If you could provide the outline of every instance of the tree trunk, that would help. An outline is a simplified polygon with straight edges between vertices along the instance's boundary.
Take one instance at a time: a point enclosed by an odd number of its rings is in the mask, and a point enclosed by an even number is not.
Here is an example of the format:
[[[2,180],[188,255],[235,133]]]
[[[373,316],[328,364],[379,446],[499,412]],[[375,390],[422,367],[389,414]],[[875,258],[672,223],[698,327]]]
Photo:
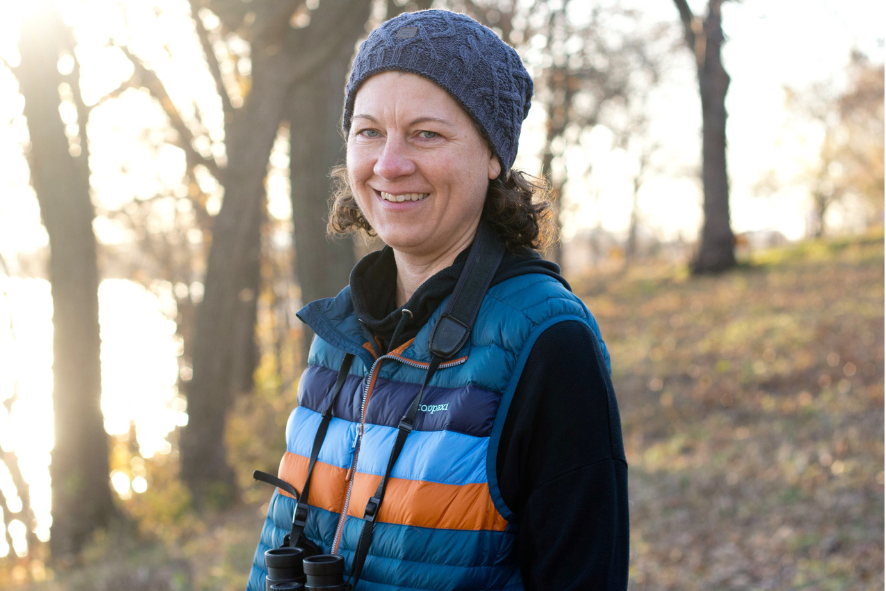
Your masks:
[[[302,301],[306,303],[320,298],[333,296],[348,284],[350,272],[356,262],[353,243],[349,237],[334,239],[325,235],[330,191],[329,170],[344,159],[345,155],[341,133],[342,89],[346,82],[354,44],[362,30],[362,26],[325,67],[303,83],[293,86],[287,98],[287,117],[290,122],[290,167],[293,234],[295,248],[294,273],[300,287]],[[303,326],[302,361],[306,361],[312,335],[310,328]]]
[[[255,71],[253,88],[242,110],[236,111],[226,143],[229,164],[223,177],[224,197],[223,205],[213,224],[211,246],[207,264],[204,298],[197,311],[193,365],[193,378],[187,392],[189,422],[181,437],[181,473],[197,506],[224,506],[234,500],[236,491],[233,473],[228,463],[224,437],[226,415],[233,398],[235,367],[244,364],[242,341],[252,342],[255,303],[258,292],[256,282],[261,251],[262,202],[265,196],[264,181],[271,149],[279,127],[285,90],[274,83],[272,71]]]
[[[52,481],[52,523],[50,547],[55,560],[78,554],[94,528],[104,526],[115,513],[109,482],[108,438],[104,428],[101,401],[100,336],[98,314],[98,276],[95,238],[92,226],[95,211],[90,200],[88,163],[85,154],[75,158],[70,153],[64,125],[59,116],[59,86],[63,81],[56,67],[63,42],[71,36],[56,10],[48,4],[43,9],[30,12],[22,24],[20,45],[21,65],[16,71],[25,101],[24,111],[29,129],[31,175],[50,243],[50,269],[54,332],[53,343],[53,395],[55,439],[50,470]]]
[[[194,349],[194,375],[188,390],[188,424],[181,437],[181,474],[198,507],[224,505],[234,500],[236,491],[232,470],[228,464],[224,435],[227,414],[238,386],[235,382],[236,374],[245,375],[243,359],[254,352],[254,318],[260,273],[262,205],[265,197],[264,183],[270,153],[284,114],[285,100],[290,88],[322,70],[344,45],[352,49],[356,37],[349,33],[364,26],[369,14],[369,1],[351,0],[347,2],[322,2],[312,13],[310,26],[294,30],[283,20],[281,26],[269,29],[269,39],[254,39],[252,43],[252,86],[243,107],[232,112],[226,135],[227,166],[220,180],[225,190],[222,207],[213,224],[211,246],[207,264],[204,299],[198,308]]]
[[[819,191],[816,191],[813,196],[816,208],[817,224],[815,229],[814,236],[816,239],[820,239],[824,237],[826,233],[825,217],[830,204],[829,198]]]
[[[641,184],[639,177],[633,179],[632,205],[630,217],[628,237],[625,245],[624,262],[624,266],[626,269],[636,256],[637,250],[637,235],[639,220],[639,192]]]
[[[709,13],[704,23],[704,52],[703,61],[699,63],[698,73],[702,110],[703,139],[702,143],[704,204],[703,208],[704,218],[699,249],[693,265],[693,272],[697,274],[718,273],[735,266],[734,238],[730,222],[729,199],[729,187],[726,157],[726,114],[725,101],[730,79],[722,64],[721,50],[724,39],[721,23],[720,0],[711,0],[709,7]]]
[[[547,120],[546,134],[542,158],[541,176],[550,184],[550,199],[552,204],[556,229],[555,239],[546,254],[548,258],[562,268],[562,247],[561,234],[563,218],[562,207],[562,195],[564,184],[564,179],[554,179],[553,170],[553,142],[558,137],[562,137],[566,124],[566,118],[565,113],[567,109],[566,99],[558,84],[565,75],[559,69],[549,73],[548,82],[549,86],[548,90],[552,98],[547,110]]]

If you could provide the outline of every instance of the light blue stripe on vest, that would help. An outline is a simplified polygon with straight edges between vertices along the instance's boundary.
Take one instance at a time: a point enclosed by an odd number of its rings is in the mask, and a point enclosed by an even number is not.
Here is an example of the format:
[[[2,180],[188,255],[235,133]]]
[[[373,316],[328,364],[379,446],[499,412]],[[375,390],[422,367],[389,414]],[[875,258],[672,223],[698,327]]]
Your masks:
[[[406,440],[400,456],[392,471],[392,478],[428,481],[457,485],[486,482],[486,471],[485,462],[489,438],[471,436],[448,431],[413,431]],[[375,425],[368,425],[358,461],[358,472],[383,476],[398,429]],[[440,461],[444,456],[448,461]]]
[[[456,485],[486,482],[485,460],[489,438],[478,437],[447,431],[413,431],[407,439],[400,457],[393,470],[391,477]],[[360,472],[380,476],[384,474],[392,447],[396,438],[397,429],[378,425],[367,425],[364,442],[358,461]],[[350,468],[351,456],[351,443],[356,435],[356,423],[333,418],[318,457],[319,461],[345,469]],[[301,424],[302,428],[288,431],[288,451],[306,457],[310,457],[314,436],[321,419],[320,413],[299,406],[292,415],[298,414],[298,419],[290,424]],[[450,461],[441,462],[441,454]]]
[[[357,431],[357,424],[337,418],[332,418],[318,458],[322,462],[346,469],[351,466],[352,447]],[[291,413],[287,428],[287,450],[305,457],[310,457],[315,436],[322,418],[320,414],[305,407],[298,407]],[[292,483],[300,487],[302,483]]]

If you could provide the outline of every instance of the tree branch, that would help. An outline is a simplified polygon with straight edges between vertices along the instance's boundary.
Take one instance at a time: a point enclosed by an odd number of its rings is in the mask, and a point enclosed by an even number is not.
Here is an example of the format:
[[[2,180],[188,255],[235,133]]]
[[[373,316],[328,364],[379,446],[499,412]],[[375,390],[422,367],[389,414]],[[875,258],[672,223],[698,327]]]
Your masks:
[[[0,62],[3,65],[14,75],[16,74],[17,68],[13,67],[6,59],[1,56],[0,57]]]
[[[78,117],[80,145],[81,151],[80,155],[83,159],[84,165],[88,167],[89,157],[89,149],[87,133],[86,129],[90,112],[90,110],[84,103],[80,86],[80,64],[75,52],[73,38],[71,38],[68,50],[73,59],[74,65],[70,79],[70,84],[74,101],[76,108]]]
[[[199,5],[198,0],[189,0],[191,8],[192,16],[198,36],[206,58],[207,64],[216,84],[217,91],[221,99],[226,123],[230,122],[233,115],[234,108],[229,95],[224,85],[217,56],[214,51],[208,32],[202,19],[199,14]]]
[[[189,166],[201,164],[207,168],[217,179],[221,180],[222,172],[215,161],[200,154],[194,147],[194,134],[182,118],[162,82],[155,72],[149,68],[137,57],[130,52],[128,48],[115,43],[112,45],[120,50],[134,66],[135,74],[141,81],[150,93],[160,104],[169,118],[172,126],[178,133],[181,139],[181,147],[184,149]]]
[[[688,5],[687,0],[674,0],[676,6],[684,29],[684,35],[687,45],[694,53],[696,49],[696,34],[693,28],[693,22],[695,17]]]
[[[274,57],[284,61],[289,68],[278,70],[285,73],[285,80],[287,86],[312,75],[316,69],[324,65],[331,56],[342,50],[343,40],[349,36],[349,31],[356,27],[364,26],[367,0],[350,0],[338,2],[321,2],[319,8],[313,12],[311,25],[303,29],[291,30],[285,43],[286,51],[277,53]],[[295,54],[301,59],[290,59]]]
[[[117,88],[101,97],[97,102],[86,107],[89,113],[96,108],[108,101],[118,97],[126,90],[130,88],[136,88],[138,85],[138,78],[135,74],[127,80],[121,83]]]

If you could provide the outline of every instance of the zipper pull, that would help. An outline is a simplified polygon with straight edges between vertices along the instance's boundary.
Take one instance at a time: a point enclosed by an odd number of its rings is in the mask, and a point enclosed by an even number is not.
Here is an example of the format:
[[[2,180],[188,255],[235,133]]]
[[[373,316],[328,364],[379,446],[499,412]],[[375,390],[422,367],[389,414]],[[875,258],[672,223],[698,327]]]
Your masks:
[[[354,437],[351,444],[350,448],[351,454],[355,451],[362,435],[362,424],[358,424],[356,425]]]

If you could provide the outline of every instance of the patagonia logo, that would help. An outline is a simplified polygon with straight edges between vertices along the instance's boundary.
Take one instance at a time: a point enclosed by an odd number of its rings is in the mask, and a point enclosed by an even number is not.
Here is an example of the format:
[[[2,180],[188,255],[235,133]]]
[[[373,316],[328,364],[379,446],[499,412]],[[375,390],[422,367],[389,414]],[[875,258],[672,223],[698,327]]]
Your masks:
[[[433,405],[420,405],[418,409],[421,412],[427,412],[431,414],[441,411],[448,411],[448,403],[445,404]]]
[[[398,31],[395,38],[400,39],[406,39],[414,37],[418,30],[418,27],[401,27]]]

